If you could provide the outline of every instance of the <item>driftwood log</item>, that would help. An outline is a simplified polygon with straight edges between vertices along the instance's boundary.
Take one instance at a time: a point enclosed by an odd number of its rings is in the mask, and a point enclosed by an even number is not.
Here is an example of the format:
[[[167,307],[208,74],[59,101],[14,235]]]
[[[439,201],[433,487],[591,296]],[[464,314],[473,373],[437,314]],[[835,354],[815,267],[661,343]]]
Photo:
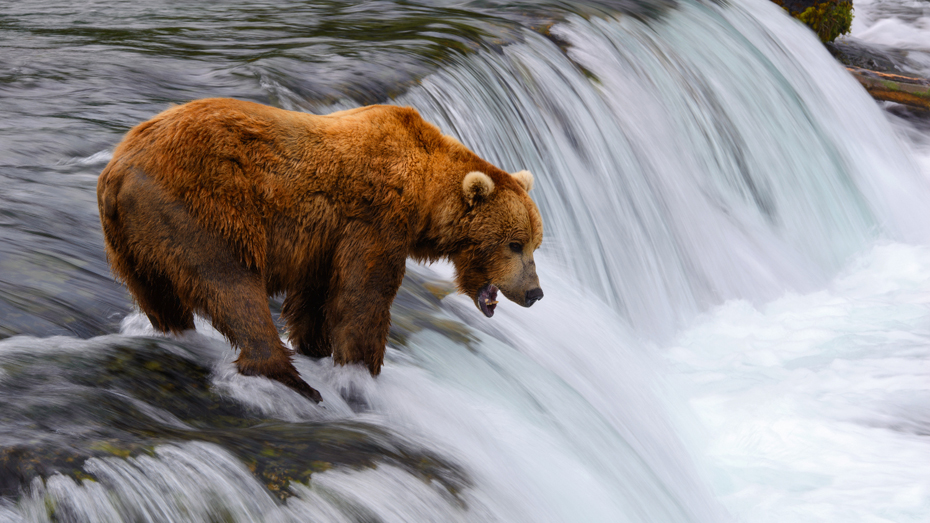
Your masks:
[[[862,84],[872,97],[878,100],[890,101],[930,111],[930,83],[927,79],[896,74],[879,72],[852,66],[847,66],[847,70]]]

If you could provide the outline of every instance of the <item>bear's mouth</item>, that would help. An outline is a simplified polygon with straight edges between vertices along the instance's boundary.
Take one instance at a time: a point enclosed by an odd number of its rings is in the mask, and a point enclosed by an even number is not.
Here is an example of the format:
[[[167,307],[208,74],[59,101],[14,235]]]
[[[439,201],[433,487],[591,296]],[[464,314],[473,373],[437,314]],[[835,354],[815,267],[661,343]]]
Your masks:
[[[485,315],[487,317],[491,318],[498,303],[497,299],[498,288],[491,284],[485,284],[478,293],[476,300],[479,308]]]

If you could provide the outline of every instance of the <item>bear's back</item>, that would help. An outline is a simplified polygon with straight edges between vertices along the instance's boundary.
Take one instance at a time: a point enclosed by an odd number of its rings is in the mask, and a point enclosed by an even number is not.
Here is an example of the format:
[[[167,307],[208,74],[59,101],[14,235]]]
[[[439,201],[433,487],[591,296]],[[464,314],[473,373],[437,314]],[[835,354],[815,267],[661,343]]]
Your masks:
[[[120,183],[119,178],[134,175],[149,177],[173,200],[181,202],[201,224],[239,246],[241,257],[252,266],[264,267],[269,217],[288,217],[291,222],[307,229],[318,229],[320,222],[335,225],[348,218],[400,226],[406,215],[401,202],[415,199],[429,165],[430,154],[445,144],[439,129],[424,121],[414,109],[380,104],[323,115],[289,111],[246,101],[216,98],[199,100],[170,108],[132,129],[118,147],[100,179]]]

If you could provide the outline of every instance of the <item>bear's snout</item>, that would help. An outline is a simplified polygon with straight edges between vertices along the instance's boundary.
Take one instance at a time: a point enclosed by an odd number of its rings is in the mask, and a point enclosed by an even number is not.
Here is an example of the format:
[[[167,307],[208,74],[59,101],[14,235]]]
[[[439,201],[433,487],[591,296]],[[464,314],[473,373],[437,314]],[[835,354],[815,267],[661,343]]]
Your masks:
[[[532,306],[534,303],[542,299],[544,295],[542,289],[537,287],[526,292],[525,299],[525,306],[528,307]]]

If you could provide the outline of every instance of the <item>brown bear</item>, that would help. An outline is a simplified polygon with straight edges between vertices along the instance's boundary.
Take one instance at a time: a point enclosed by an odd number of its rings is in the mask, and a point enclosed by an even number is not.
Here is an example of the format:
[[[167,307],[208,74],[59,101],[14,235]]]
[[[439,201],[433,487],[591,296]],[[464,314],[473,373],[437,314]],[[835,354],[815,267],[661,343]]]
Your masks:
[[[272,378],[319,402],[320,394],[301,380],[273,322],[267,297],[286,292],[282,313],[294,349],[313,358],[333,355],[336,364],[365,363],[373,376],[380,373],[390,324],[390,307],[403,278],[407,257],[420,261],[452,260],[458,289],[472,298],[485,316],[493,316],[498,289],[510,300],[527,307],[543,297],[532,258],[543,237],[540,213],[528,195],[533,176],[525,170],[512,175],[487,162],[425,120],[413,108],[375,105],[319,116],[230,99],[205,99],[170,108],[129,131],[99,178],[97,192],[107,257],[116,276],[124,283],[157,330],[177,333],[194,327],[193,313],[204,314],[240,353],[236,361],[240,373]]]

